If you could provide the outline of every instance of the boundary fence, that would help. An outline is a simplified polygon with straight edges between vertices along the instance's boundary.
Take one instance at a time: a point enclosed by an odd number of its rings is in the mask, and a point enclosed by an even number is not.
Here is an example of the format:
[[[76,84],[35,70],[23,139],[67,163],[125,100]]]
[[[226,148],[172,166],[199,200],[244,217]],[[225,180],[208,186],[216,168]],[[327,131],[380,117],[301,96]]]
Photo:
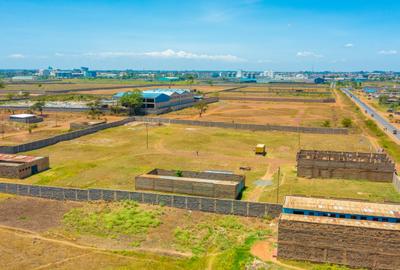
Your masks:
[[[234,215],[252,217],[278,217],[282,210],[282,205],[278,204],[253,202],[236,200],[220,199],[202,197],[175,195],[118,190],[100,189],[81,189],[43,186],[8,183],[0,183],[0,192],[3,193],[57,200],[84,201],[111,201],[132,200],[141,203],[160,205],[183,209],[229,215]]]
[[[287,126],[264,125],[252,124],[246,124],[223,122],[197,121],[193,120],[173,119],[165,118],[147,117],[135,116],[135,121],[161,123],[189,125],[198,126],[215,127],[226,128],[239,129],[259,131],[273,131],[296,132],[306,133],[327,134],[348,134],[348,129],[344,128],[329,128],[309,127]]]
[[[281,102],[292,102],[313,103],[334,103],[336,102],[335,98],[315,99],[292,98],[266,98],[259,97],[261,98],[253,97],[238,97],[224,96],[220,96],[219,99],[222,100],[230,100],[251,101],[260,101]]]

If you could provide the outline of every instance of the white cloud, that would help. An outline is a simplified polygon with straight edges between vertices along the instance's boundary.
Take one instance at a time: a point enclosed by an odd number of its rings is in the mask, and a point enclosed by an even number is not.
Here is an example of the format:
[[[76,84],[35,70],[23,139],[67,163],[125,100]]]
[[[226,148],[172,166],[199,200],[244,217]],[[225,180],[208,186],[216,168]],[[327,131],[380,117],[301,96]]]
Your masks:
[[[12,54],[8,56],[8,58],[19,59],[25,58],[26,57],[22,54],[18,53],[14,54]]]
[[[354,46],[354,44],[350,43],[348,43],[344,45],[344,47],[349,48],[355,47]]]
[[[236,56],[228,54],[224,55],[216,55],[202,54],[198,54],[190,52],[182,51],[175,51],[171,49],[166,49],[168,50],[160,51],[147,52],[142,55],[153,57],[162,58],[172,58],[193,59],[200,59],[204,60],[221,61],[227,61],[231,62],[242,61],[244,60]]]
[[[257,63],[273,63],[273,61],[271,60],[266,59],[264,60],[257,60]]]
[[[385,55],[395,55],[399,52],[396,50],[382,50],[378,52],[378,54]]]
[[[298,51],[296,55],[299,57],[308,57],[321,58],[324,56],[320,54],[319,54],[309,51],[300,51],[299,53]]]

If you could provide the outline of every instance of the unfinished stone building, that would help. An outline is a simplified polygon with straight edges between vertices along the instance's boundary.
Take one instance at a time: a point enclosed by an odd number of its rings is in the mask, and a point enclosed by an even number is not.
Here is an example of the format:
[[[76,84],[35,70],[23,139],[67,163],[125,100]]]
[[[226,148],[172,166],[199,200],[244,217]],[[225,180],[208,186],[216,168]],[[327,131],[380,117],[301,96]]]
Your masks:
[[[400,257],[398,253],[400,246],[400,205],[392,204],[383,204],[344,200],[339,200],[286,196],[279,222],[278,233],[278,258],[317,262],[322,263],[330,263],[346,265],[355,268],[364,268],[378,270],[400,270]]]
[[[136,190],[148,190],[172,193],[185,194],[208,197],[236,199],[245,187],[245,177],[241,175],[237,175],[229,173],[217,172],[206,172],[180,171],[155,169],[146,174],[140,175],[135,178],[135,186]]]
[[[4,154],[0,154],[0,177],[5,178],[13,178],[22,179],[28,177],[32,175],[48,169],[49,167],[49,157],[38,157],[19,155]]]
[[[297,176],[311,178],[328,178],[351,179],[364,179],[372,181],[387,182],[392,182],[395,169],[395,164],[385,153],[369,153],[347,152],[326,151],[304,150],[300,150],[297,155]]]

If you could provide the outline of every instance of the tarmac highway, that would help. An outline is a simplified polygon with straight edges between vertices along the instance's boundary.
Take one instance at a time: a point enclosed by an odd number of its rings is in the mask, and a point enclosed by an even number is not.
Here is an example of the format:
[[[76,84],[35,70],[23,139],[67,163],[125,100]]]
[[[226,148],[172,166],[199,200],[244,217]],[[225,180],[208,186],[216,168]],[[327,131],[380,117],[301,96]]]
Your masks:
[[[342,88],[341,90],[363,109],[363,111],[374,119],[380,127],[383,127],[384,131],[390,136],[395,137],[398,141],[399,143],[400,139],[400,130],[399,130],[388,121],[379,114],[372,108],[363,102],[348,89],[346,88]],[[397,134],[394,134],[393,131],[397,131]]]

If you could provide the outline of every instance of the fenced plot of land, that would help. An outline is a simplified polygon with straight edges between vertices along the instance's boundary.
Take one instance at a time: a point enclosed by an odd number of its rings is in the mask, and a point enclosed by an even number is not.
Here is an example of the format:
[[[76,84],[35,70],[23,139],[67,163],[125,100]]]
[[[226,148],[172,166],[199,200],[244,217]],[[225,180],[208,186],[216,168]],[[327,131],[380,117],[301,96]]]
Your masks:
[[[304,99],[315,99],[332,98],[333,96],[331,90],[327,88],[316,87],[290,86],[278,86],[262,85],[257,86],[246,86],[242,88],[234,89],[220,92],[219,95],[221,98],[225,97],[230,97],[232,96],[246,98],[276,98],[280,97]]]
[[[40,269],[97,269],[101,268],[116,269],[205,269],[210,265],[210,269],[231,269],[234,264],[252,259],[249,250],[254,241],[263,238],[271,238],[270,229],[270,222],[260,219],[252,218],[230,217],[158,206],[140,205],[128,202],[118,203],[73,203],[21,197],[14,197],[0,201],[0,209],[7,210],[7,215],[0,219],[0,247],[2,251],[1,269],[32,269],[36,267]],[[236,254],[235,250],[239,248],[246,251]],[[224,260],[228,254],[232,258],[228,261]],[[51,219],[44,222],[43,219]]]
[[[222,101],[208,105],[208,109],[200,117],[198,108],[189,108],[179,111],[169,113],[163,116],[168,118],[194,120],[213,121],[257,124],[286,125],[312,127],[322,127],[325,121],[329,121],[329,127],[342,127],[341,122],[343,118],[349,115],[344,111],[335,103],[296,103],[274,102],[242,101],[232,101],[222,100]]]
[[[252,132],[227,129],[186,126],[179,125],[157,126],[149,126],[149,148],[146,147],[146,128],[143,124],[133,123],[132,124],[106,130],[90,135],[27,153],[31,155],[50,155],[52,166],[49,170],[25,179],[23,183],[44,184],[56,186],[79,187],[83,188],[94,187],[134,190],[134,177],[149,171],[155,167],[174,170],[193,170],[197,171],[212,170],[227,170],[246,175],[246,187],[242,198],[257,201],[260,196],[252,196],[256,189],[255,181],[265,177],[270,181],[279,166],[285,167],[289,172],[295,170],[296,158],[299,142],[299,135],[295,133],[271,132]],[[300,134],[300,146],[305,149],[313,149],[367,151],[371,148],[369,141],[358,135],[328,135]],[[359,192],[349,192],[349,185],[344,185],[339,190],[336,185],[326,181],[319,183],[313,180],[303,180],[310,186],[308,195],[319,194],[319,189],[328,190],[333,187],[337,193],[347,195],[354,198],[365,198],[364,193],[372,194],[373,198],[382,199],[390,195],[396,194],[390,183],[382,183],[380,188],[372,184],[358,185]],[[257,143],[265,143],[269,149],[266,157],[254,155],[254,148]],[[264,199],[274,202],[276,198],[275,191]],[[290,189],[282,191],[279,197],[293,193]],[[265,187],[265,190],[275,190],[275,186]],[[241,172],[240,167],[252,169]],[[386,189],[387,193],[383,194],[381,189]]]
[[[45,121],[34,124],[29,124],[13,122],[8,120],[9,115],[22,112],[7,110],[0,110],[0,145],[4,146],[21,144],[47,138],[68,132],[70,128],[70,123],[75,122],[89,122],[95,120],[88,118],[88,113],[78,113],[56,112],[46,112],[41,115]],[[121,119],[124,117],[106,115],[108,116],[102,116],[101,119],[107,119],[108,122],[113,122]]]

